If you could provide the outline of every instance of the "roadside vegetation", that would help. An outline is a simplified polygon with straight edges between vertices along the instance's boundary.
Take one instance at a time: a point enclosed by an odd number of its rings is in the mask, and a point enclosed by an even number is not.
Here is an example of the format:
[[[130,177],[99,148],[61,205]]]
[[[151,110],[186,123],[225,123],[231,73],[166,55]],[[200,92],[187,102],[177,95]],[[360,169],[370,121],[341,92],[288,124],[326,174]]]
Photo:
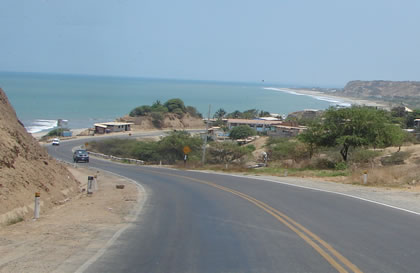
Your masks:
[[[369,174],[368,184],[393,186],[410,185],[420,184],[420,149],[411,151],[409,145],[418,143],[414,135],[402,130],[413,122],[416,116],[412,114],[405,116],[396,110],[390,111],[380,110],[370,107],[353,106],[349,108],[329,108],[322,115],[306,122],[308,128],[296,137],[288,138],[262,137],[266,140],[264,145],[257,148],[252,144],[239,145],[235,140],[257,135],[256,131],[247,126],[240,126],[233,128],[230,132],[230,140],[219,142],[209,140],[206,151],[206,165],[202,166],[201,162],[203,147],[203,138],[199,136],[192,136],[188,133],[183,131],[175,131],[157,141],[147,141],[112,139],[99,142],[91,142],[89,146],[91,150],[105,154],[142,160],[149,164],[168,164],[184,166],[185,147],[188,147],[188,168],[211,169],[262,175],[317,177],[337,181],[344,181],[348,183],[362,183],[361,177],[366,170]],[[219,109],[217,117],[224,117],[223,109]],[[264,160],[263,154],[267,154],[268,162]]]

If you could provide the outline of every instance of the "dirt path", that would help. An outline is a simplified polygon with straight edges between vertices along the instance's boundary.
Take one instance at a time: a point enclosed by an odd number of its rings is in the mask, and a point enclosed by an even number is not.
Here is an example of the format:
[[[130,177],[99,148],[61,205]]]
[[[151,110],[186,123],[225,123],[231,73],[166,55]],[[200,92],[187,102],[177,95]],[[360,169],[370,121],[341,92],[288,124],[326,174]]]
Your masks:
[[[86,186],[87,176],[98,174],[98,190],[90,196],[83,192],[65,203],[45,213],[41,213],[41,217],[36,221],[30,220],[5,227],[0,229],[0,272],[29,272],[33,273],[56,272],[74,272],[105,245],[116,232],[125,228],[137,217],[146,197],[143,188],[125,179],[107,173],[81,168],[69,168],[73,175]],[[124,189],[116,189],[117,184],[124,185]]]

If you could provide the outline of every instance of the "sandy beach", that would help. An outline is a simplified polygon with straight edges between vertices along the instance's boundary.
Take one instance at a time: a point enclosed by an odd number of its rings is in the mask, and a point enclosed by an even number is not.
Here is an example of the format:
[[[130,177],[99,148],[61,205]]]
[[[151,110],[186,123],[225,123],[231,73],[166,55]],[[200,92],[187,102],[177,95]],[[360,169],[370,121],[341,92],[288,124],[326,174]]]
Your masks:
[[[336,103],[343,106],[359,105],[363,105],[377,107],[387,109],[390,107],[383,102],[355,98],[340,96],[309,89],[305,89],[283,88],[275,88],[269,87],[264,89],[270,90],[288,93],[298,95],[303,95],[312,97],[316,99],[328,101],[332,103]]]

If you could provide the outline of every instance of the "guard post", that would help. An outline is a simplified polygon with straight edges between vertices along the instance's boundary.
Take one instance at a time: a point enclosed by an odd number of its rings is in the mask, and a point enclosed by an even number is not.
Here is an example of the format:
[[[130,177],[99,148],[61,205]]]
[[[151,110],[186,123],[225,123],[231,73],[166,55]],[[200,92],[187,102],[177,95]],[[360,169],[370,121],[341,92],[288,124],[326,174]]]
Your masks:
[[[366,184],[367,184],[368,175],[368,171],[366,169],[363,174],[363,183]]]
[[[87,190],[87,194],[90,195],[93,193],[93,181],[94,177],[92,176],[88,176]]]
[[[40,215],[40,193],[38,192],[36,192],[35,195],[34,213],[34,219],[38,219]]]

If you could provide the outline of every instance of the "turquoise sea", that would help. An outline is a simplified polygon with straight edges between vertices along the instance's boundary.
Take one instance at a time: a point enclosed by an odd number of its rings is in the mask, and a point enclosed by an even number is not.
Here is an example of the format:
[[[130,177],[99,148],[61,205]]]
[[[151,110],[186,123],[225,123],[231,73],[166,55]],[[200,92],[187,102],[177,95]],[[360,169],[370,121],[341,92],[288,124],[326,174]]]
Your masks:
[[[342,102],[290,93],[280,92],[281,88],[288,87],[268,84],[236,83],[178,80],[89,76],[21,73],[4,73],[0,74],[0,87],[5,91],[19,118],[24,124],[28,131],[33,133],[54,128],[57,124],[57,119],[66,119],[70,128],[85,128],[92,127],[95,122],[110,121],[127,114],[136,106],[151,104],[158,99],[162,102],[172,98],[180,98],[188,105],[196,107],[205,117],[211,104],[211,116],[217,109],[222,108],[229,112],[236,110],[242,111],[253,108],[281,114],[285,114],[304,109],[324,109],[333,104],[338,104]]]

